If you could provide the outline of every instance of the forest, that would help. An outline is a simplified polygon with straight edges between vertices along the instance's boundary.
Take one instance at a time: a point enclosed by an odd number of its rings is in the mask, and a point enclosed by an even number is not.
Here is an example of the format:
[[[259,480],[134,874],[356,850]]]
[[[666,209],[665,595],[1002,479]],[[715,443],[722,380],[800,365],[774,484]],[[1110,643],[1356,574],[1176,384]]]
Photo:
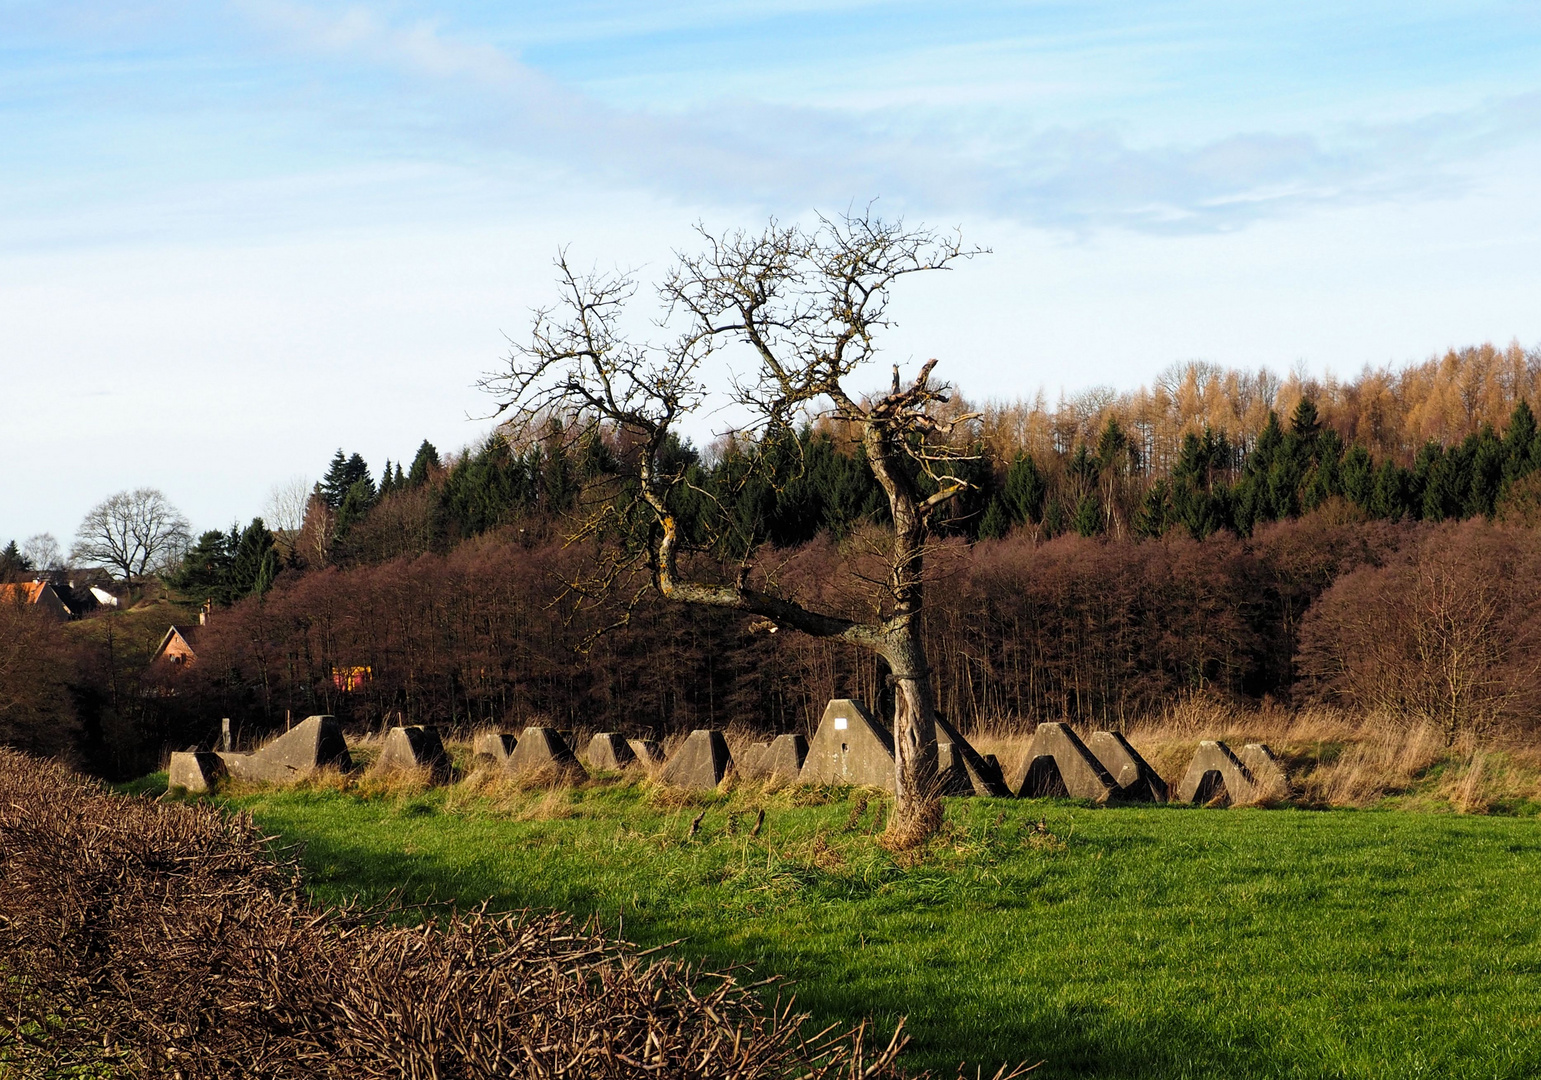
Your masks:
[[[926,639],[941,714],[966,726],[1064,719],[1125,727],[1196,694],[1251,706],[1321,704],[1430,722],[1448,735],[1525,728],[1541,696],[1541,618],[1528,602],[1541,582],[1541,442],[1532,405],[1541,389],[1541,351],[1482,346],[1337,383],[1184,364],[1136,392],[1097,391],[1064,401],[972,404],[960,393],[946,407],[975,412],[961,469],[968,480],[927,563]],[[397,722],[519,726],[529,718],[658,734],[704,725],[800,730],[838,693],[886,705],[882,663],[838,644],[765,630],[734,612],[690,610],[633,589],[596,602],[579,586],[616,537],[569,542],[574,522],[623,475],[628,447],[612,437],[521,443],[498,431],[480,444],[446,455],[428,443],[375,473],[359,454],[338,450],[321,480],[288,517],[203,533],[132,609],[52,626],[13,604],[0,614],[1,736],[20,747],[69,753],[101,773],[127,776],[169,748],[209,742],[222,716],[254,734],[317,711],[368,727]],[[729,573],[752,541],[768,545],[750,572],[824,608],[858,617],[871,605],[887,506],[849,433],[816,418],[777,437],[672,447],[689,480],[678,507],[699,573]],[[155,639],[172,621],[187,628],[207,603],[208,625],[190,627],[198,659],[186,667],[146,664]]]

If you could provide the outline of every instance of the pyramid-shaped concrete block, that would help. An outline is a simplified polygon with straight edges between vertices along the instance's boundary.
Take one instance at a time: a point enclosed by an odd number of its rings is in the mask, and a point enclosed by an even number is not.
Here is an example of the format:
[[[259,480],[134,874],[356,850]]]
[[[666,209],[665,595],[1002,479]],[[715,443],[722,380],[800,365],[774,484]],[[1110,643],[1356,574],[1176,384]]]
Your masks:
[[[1038,725],[1025,756],[1009,785],[1020,797],[1067,797],[1105,803],[1118,789],[1113,778],[1075,733],[1064,723],[1044,723]]]
[[[1254,785],[1251,801],[1286,798],[1290,793],[1290,785],[1286,771],[1266,743],[1250,743],[1245,745],[1238,756],[1252,778]]]
[[[732,765],[732,759],[722,732],[714,730],[698,729],[692,732],[659,772],[659,779],[673,786],[701,790],[715,789]]]
[[[808,740],[802,734],[788,733],[780,735],[767,746],[758,759],[758,774],[761,779],[798,782],[809,748]]]
[[[532,726],[525,729],[507,760],[505,769],[508,774],[529,781],[560,782],[582,779],[586,774],[570,747],[557,730],[549,727]]]
[[[1167,784],[1119,732],[1096,731],[1087,739],[1087,747],[1110,774],[1118,788],[1117,797],[1132,801],[1167,802],[1169,795]]]
[[[168,788],[185,790],[190,793],[205,793],[211,790],[220,779],[227,775],[226,766],[218,754],[211,752],[172,752],[168,768]]]
[[[425,770],[433,783],[448,783],[452,773],[451,763],[437,728],[429,726],[396,726],[388,731],[381,753],[374,766],[377,772],[407,772]]]
[[[586,751],[586,758],[589,769],[600,771],[618,772],[639,763],[637,757],[627,741],[617,733],[598,733],[592,737]]]
[[[633,738],[626,741],[639,763],[646,769],[651,771],[663,765],[663,755],[659,742],[647,739]]]
[[[770,746],[768,742],[746,744],[733,754],[734,767],[739,776],[746,779],[760,779],[763,756]]]
[[[516,736],[504,732],[487,730],[480,732],[473,739],[473,756],[477,758],[489,759],[498,767],[505,766],[509,757],[513,753],[518,741]]]
[[[939,717],[936,721],[938,752],[938,767],[944,794],[973,795],[992,797],[1010,797],[1012,793],[1006,784],[998,765],[977,753],[970,743],[947,721]]]
[[[800,782],[820,784],[852,784],[876,787],[892,792],[896,788],[893,738],[890,732],[875,721],[860,702],[850,699],[832,699],[827,706],[815,735],[809,746],[799,777]]]
[[[1223,742],[1206,740],[1201,742],[1177,790],[1177,801],[1205,804],[1219,799],[1227,805],[1254,801],[1256,788],[1251,773],[1239,758]]]
[[[260,749],[248,754],[220,752],[219,756],[232,777],[245,780],[270,783],[286,783],[299,780],[319,768],[330,766],[346,770],[352,769],[352,760],[339,724],[333,716],[317,715],[308,718]]]

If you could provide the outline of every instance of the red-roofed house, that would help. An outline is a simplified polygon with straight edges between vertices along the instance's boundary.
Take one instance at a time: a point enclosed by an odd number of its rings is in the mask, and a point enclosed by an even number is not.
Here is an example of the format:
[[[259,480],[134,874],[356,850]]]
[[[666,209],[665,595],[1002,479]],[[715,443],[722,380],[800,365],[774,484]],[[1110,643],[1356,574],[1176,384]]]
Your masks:
[[[62,621],[70,618],[70,611],[51,584],[43,581],[35,581],[30,583],[10,584],[0,584],[0,603],[10,603],[20,605],[33,605]]]

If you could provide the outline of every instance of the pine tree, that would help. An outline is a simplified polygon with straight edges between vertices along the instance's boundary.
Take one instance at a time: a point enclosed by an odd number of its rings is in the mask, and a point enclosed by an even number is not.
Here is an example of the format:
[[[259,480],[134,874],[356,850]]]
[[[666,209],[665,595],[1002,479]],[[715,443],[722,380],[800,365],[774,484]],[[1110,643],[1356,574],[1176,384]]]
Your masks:
[[[265,593],[271,586],[278,573],[278,558],[273,535],[258,516],[239,535],[234,544],[229,573],[229,592],[232,600]]]
[[[979,539],[1000,539],[1007,535],[1011,524],[1009,515],[1005,508],[1001,498],[997,497],[991,499],[979,523],[978,532]]]
[[[1088,492],[1079,502],[1074,521],[1074,529],[1080,536],[1089,537],[1102,534],[1104,526],[1104,515],[1102,506],[1096,494]]]
[[[1031,455],[1024,453],[1019,453],[1007,471],[1002,496],[1006,510],[1014,524],[1038,523],[1042,520],[1044,501],[1047,491],[1047,483]]]
[[[319,490],[327,504],[334,511],[338,509],[352,482],[348,475],[349,470],[348,461],[340,447],[336,452],[327,471],[319,485]]]
[[[407,478],[411,486],[415,488],[427,483],[431,474],[442,467],[438,452],[432,443],[425,439],[421,444],[412,462]]]
[[[1527,401],[1522,399],[1516,404],[1503,440],[1503,474],[1505,481],[1510,482],[1528,473],[1532,467],[1532,451],[1538,444],[1536,418]]]

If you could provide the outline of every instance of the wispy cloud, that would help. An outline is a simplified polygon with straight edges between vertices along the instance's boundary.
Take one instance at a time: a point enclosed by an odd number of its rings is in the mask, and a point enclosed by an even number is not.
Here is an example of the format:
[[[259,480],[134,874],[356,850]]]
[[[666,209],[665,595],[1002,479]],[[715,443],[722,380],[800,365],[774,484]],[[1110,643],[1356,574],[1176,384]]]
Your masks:
[[[1441,193],[1461,186],[1464,167],[1493,150],[1541,131],[1541,93],[1513,96],[1465,110],[1329,133],[1244,131],[1190,144],[1140,145],[1125,131],[1111,125],[1040,127],[1000,120],[984,132],[956,114],[800,108],[737,100],[672,114],[613,108],[575,91],[495,46],[454,36],[433,22],[395,23],[366,6],[328,12],[302,5],[261,3],[247,13],[291,50],[373,66],[413,80],[412,94],[432,102],[435,138],[450,135],[491,156],[532,157],[610,183],[647,186],[676,198],[776,205],[840,203],[873,195],[929,213],[981,213],[1074,232],[1110,227],[1159,232],[1217,232],[1312,206]]]

